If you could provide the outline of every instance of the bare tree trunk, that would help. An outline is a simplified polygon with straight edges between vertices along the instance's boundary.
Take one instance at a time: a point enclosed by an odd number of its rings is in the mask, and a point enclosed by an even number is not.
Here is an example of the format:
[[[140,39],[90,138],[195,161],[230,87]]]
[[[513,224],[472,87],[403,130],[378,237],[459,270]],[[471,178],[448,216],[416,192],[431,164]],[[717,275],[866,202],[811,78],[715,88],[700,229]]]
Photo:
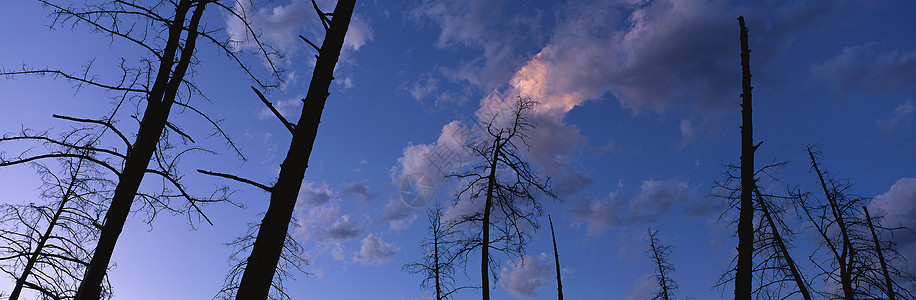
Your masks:
[[[759,144],[755,146],[753,142],[751,76],[749,63],[750,57],[750,51],[748,45],[748,30],[742,17],[738,17],[740,28],[741,59],[742,73],[742,101],[741,105],[742,109],[741,142],[740,173],[741,179],[741,194],[739,218],[737,231],[739,240],[735,282],[735,300],[751,300],[752,289],[753,251],[753,221],[754,215],[753,194],[756,184],[754,176],[754,153]]]
[[[563,300],[562,284],[561,279],[561,270],[559,261],[558,252],[555,236],[554,229],[550,215],[548,215],[548,218],[551,230],[551,234],[553,243],[555,258],[556,272],[557,280],[558,300]]]
[[[124,168],[121,174],[110,206],[108,210],[98,244],[77,293],[76,300],[96,300],[100,297],[102,282],[106,273],[115,245],[130,212],[130,208],[161,136],[179,87],[191,61],[198,33],[197,28],[207,1],[198,3],[190,20],[188,34],[177,65],[173,72],[172,65],[179,48],[179,42],[184,24],[185,16],[192,6],[192,0],[183,0],[177,5],[175,18],[169,29],[169,37],[153,88],[149,96],[148,103],[134,144],[126,159]]]
[[[236,295],[236,299],[266,299],[277,267],[299,191],[314,143],[323,110],[329,94],[328,90],[333,79],[333,72],[339,57],[355,4],[355,0],[339,0],[336,6],[316,63],[299,122],[294,128],[292,140],[286,157],[282,164],[277,182],[271,189],[270,205],[262,221]]]
[[[873,240],[875,246],[875,250],[879,259],[881,265],[883,276],[885,277],[886,285],[886,292],[889,300],[895,300],[896,297],[893,286],[893,282],[890,276],[886,261],[882,252],[878,237],[875,230],[869,213],[866,206],[862,206],[863,210],[865,214],[866,220],[872,234]]]
[[[481,270],[481,276],[482,300],[490,300],[489,289],[489,280],[488,276],[489,266],[489,253],[490,243],[489,238],[490,214],[492,206],[493,194],[494,187],[496,180],[496,169],[498,161],[500,148],[500,137],[496,137],[494,141],[494,151],[490,168],[490,173],[488,177],[488,184],[484,212],[482,229]]]
[[[761,207],[762,212],[774,236],[777,246],[782,254],[798,287],[799,291],[805,300],[811,300],[810,294],[807,288],[807,284],[790,255],[784,241],[778,232],[777,227],[767,207],[767,203],[763,199],[759,189],[755,189],[756,194]]]

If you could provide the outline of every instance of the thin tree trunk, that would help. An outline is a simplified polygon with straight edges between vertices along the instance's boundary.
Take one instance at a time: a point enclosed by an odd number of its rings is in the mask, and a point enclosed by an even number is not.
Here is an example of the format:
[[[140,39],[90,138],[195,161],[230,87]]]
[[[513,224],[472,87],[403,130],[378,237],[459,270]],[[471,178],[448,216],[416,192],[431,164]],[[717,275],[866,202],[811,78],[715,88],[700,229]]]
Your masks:
[[[196,42],[198,25],[207,2],[198,3],[188,26],[189,32],[179,60],[173,72],[172,66],[175,55],[179,48],[179,42],[186,15],[192,5],[191,0],[182,0],[176,8],[176,16],[169,29],[169,36],[154,86],[149,96],[146,109],[134,144],[125,161],[125,166],[119,178],[110,207],[107,212],[99,241],[76,296],[76,300],[97,300],[100,296],[102,283],[119,236],[130,212],[130,208],[163,131],[178,89],[190,63]]]
[[[849,237],[845,219],[841,213],[839,205],[836,198],[836,194],[829,191],[827,184],[811,149],[809,147],[808,151],[813,167],[817,174],[825,196],[828,200],[831,212],[839,228],[842,239],[842,249],[839,257],[836,258],[840,269],[840,279],[844,294],[844,300],[854,300],[854,292],[852,286],[852,279],[851,268],[854,264],[853,258],[854,250]]]
[[[742,116],[741,135],[741,150],[740,165],[741,189],[740,208],[738,226],[738,236],[739,240],[735,282],[735,300],[751,300],[752,286],[752,273],[753,265],[752,261],[753,251],[753,220],[754,216],[753,193],[756,184],[754,177],[754,153],[757,147],[753,143],[751,76],[749,61],[750,57],[750,51],[748,45],[748,30],[742,17],[738,17],[740,32],[742,78],[741,111]]]
[[[433,224],[433,233],[434,239],[433,243],[434,251],[434,273],[435,277],[436,299],[438,300],[442,300],[442,296],[440,278],[439,250],[439,240],[440,230],[439,215],[439,211],[436,212],[437,215],[435,219],[436,224]]]
[[[756,194],[761,207],[762,212],[773,234],[780,252],[785,259],[787,264],[800,292],[805,300],[811,300],[810,294],[807,288],[807,284],[790,255],[784,242],[778,231],[777,227],[767,207],[766,203],[763,199],[759,189],[755,189]]]
[[[17,278],[16,283],[10,295],[9,299],[14,300],[18,299],[29,275],[30,275],[35,264],[44,248],[54,229],[57,225],[61,215],[70,199],[73,197],[75,181],[77,180],[77,176],[81,168],[83,160],[79,159],[75,169],[71,170],[71,174],[67,189],[61,198],[60,204],[49,222],[48,227],[43,235],[39,239],[38,243],[32,254],[29,258],[23,270],[22,275]]]
[[[559,261],[558,252],[555,236],[554,229],[550,215],[548,213],[548,218],[551,230],[551,234],[552,238],[555,257],[556,272],[557,280],[558,300],[563,300],[562,284],[561,279],[561,270]]]
[[[315,140],[322,113],[329,94],[328,90],[333,79],[333,72],[339,57],[355,4],[355,0],[339,0],[336,6],[316,63],[299,122],[295,128],[287,155],[283,163],[276,184],[272,187],[269,206],[262,221],[238,289],[236,299],[266,299],[279,261],[298,194]]]
[[[489,280],[488,276],[489,266],[489,226],[491,207],[492,207],[493,191],[496,179],[496,170],[500,148],[500,137],[497,137],[494,142],[494,151],[490,168],[490,173],[488,177],[488,184],[484,212],[482,230],[481,269],[481,276],[482,300],[490,300],[489,289]]]
[[[887,295],[889,300],[895,300],[896,296],[893,287],[893,282],[889,274],[888,268],[880,246],[879,240],[875,230],[869,213],[866,206],[862,206],[865,214],[866,220],[872,234],[873,239],[875,246],[875,250],[878,256],[886,283]]]

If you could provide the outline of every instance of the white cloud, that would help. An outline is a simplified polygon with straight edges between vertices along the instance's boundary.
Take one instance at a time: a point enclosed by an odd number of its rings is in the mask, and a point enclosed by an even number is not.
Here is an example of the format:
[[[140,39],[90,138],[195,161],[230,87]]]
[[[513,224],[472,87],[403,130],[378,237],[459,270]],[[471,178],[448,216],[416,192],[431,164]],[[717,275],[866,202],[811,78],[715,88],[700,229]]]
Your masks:
[[[371,233],[362,240],[360,251],[352,258],[364,265],[371,264],[380,264],[387,261],[391,261],[400,248],[382,240],[380,236]]]
[[[373,36],[374,34],[367,19],[361,15],[355,14],[351,17],[351,22],[344,40],[344,47],[351,49],[349,50],[357,51],[368,42],[373,40]]]
[[[652,299],[654,291],[658,285],[655,279],[650,275],[644,275],[639,278],[631,290],[626,293],[625,300],[639,300]]]
[[[908,228],[911,230],[916,230],[916,190],[916,178],[901,178],[894,183],[887,192],[875,197],[869,205],[871,216],[884,216],[884,221],[887,226],[891,227],[895,227],[899,226]],[[909,272],[916,273],[916,260],[916,236],[911,232],[901,232],[894,235],[900,251],[909,263]]]
[[[297,36],[305,31],[308,22],[317,21],[316,14],[308,1],[295,0],[286,5],[279,5],[272,7],[257,8],[250,0],[238,0],[235,6],[235,11],[247,16],[252,27],[256,34],[261,34],[261,38],[283,52],[287,52],[300,46]],[[228,15],[227,20],[227,30],[232,40],[242,42],[238,45],[243,48],[254,47],[250,43],[253,38],[243,22],[234,16]]]
[[[544,286],[547,282],[551,282],[553,277],[554,271],[552,262],[546,253],[542,253],[536,257],[526,255],[518,262],[513,262],[511,266],[504,266],[500,273],[500,286],[514,296],[527,299],[534,298],[537,294],[537,290]]]
[[[309,58],[315,51],[297,36],[302,35],[320,47],[325,35],[325,30],[310,1],[304,0],[293,0],[284,5],[271,5],[257,6],[249,0],[237,0],[233,10],[246,18],[251,26],[251,31],[246,27],[243,21],[230,14],[226,14],[226,30],[237,49],[260,51],[254,44],[252,33],[259,36],[259,40],[278,52],[285,59],[275,62],[285,66],[291,63],[291,59],[299,49],[307,49]],[[338,63],[354,64],[353,54],[373,39],[374,34],[371,25],[371,21],[366,17],[355,12],[351,17],[350,23]],[[333,12],[335,1],[318,1],[319,7],[326,13]],[[343,84],[347,85],[348,80],[344,79]]]

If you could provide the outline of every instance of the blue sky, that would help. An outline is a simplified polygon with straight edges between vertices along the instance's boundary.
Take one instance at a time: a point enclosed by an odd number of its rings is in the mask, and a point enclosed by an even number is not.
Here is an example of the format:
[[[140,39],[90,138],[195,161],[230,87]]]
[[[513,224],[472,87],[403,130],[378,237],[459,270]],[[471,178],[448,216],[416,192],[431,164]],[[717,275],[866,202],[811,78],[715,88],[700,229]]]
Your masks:
[[[709,194],[725,163],[737,163],[740,83],[737,15],[749,21],[754,93],[755,139],[764,141],[757,155],[758,165],[775,160],[791,162],[777,174],[782,182],[763,182],[776,190],[788,183],[815,192],[816,177],[809,173],[805,146],[816,142],[824,152],[824,164],[854,185],[855,193],[878,198],[870,205],[874,214],[887,214],[887,220],[916,229],[916,55],[912,1],[708,1],[704,0],[608,1],[358,1],[295,213],[299,227],[291,228],[311,264],[288,285],[295,299],[422,299],[430,293],[419,288],[420,276],[403,272],[401,266],[421,258],[419,244],[427,227],[424,209],[405,206],[397,190],[408,174],[434,174],[429,151],[461,138],[461,126],[473,126],[475,113],[501,99],[523,95],[541,103],[532,113],[537,124],[527,156],[542,176],[550,176],[563,201],[544,200],[557,228],[565,295],[572,299],[644,299],[653,286],[646,278],[652,271],[644,238],[647,227],[659,230],[661,240],[676,247],[672,256],[680,297],[722,298],[712,287],[733,256],[734,228],[716,220],[725,207]],[[215,225],[200,224],[192,231],[185,216],[160,215],[148,226],[146,213],[131,217],[116,247],[111,281],[117,299],[206,299],[216,294],[228,267],[229,243],[267,208],[267,195],[247,186],[235,185],[233,200],[246,206],[214,205],[204,209]],[[203,44],[197,53],[201,61],[193,78],[213,103],[197,102],[212,116],[225,120],[224,129],[241,145],[248,162],[242,162],[217,138],[203,139],[209,132],[203,121],[190,114],[173,114],[171,119],[221,155],[199,155],[183,160],[184,182],[201,194],[227,182],[194,173],[197,168],[240,174],[267,183],[275,178],[290,137],[250,90],[245,75],[213,47]],[[116,75],[119,56],[136,63],[141,51],[81,27],[49,29],[48,11],[35,3],[19,1],[2,4],[0,66],[4,69],[51,66],[75,72],[95,57],[92,72],[107,80]],[[110,95],[87,87],[75,93],[70,82],[36,77],[17,77],[0,80],[0,131],[13,132],[22,127],[60,132],[71,125],[51,118],[54,113],[97,118],[110,110]],[[297,120],[314,62],[314,51],[295,37],[299,34],[321,41],[320,25],[307,0],[257,1],[251,16],[266,41],[286,55],[277,63],[288,70],[285,85],[267,95],[289,119]],[[533,235],[524,267],[505,258],[493,294],[496,299],[553,299],[556,286],[545,215],[542,230]],[[36,201],[37,178],[29,167],[0,168],[3,203]],[[210,28],[226,27],[225,36],[239,31],[215,8],[203,19]],[[454,182],[437,180],[437,200],[450,204]],[[898,241],[911,261],[916,261],[916,237],[907,236]],[[466,273],[456,275],[460,282],[477,283],[478,263],[470,262]],[[813,245],[803,233],[796,255],[805,258]],[[461,291],[458,299],[479,297],[475,291]],[[0,291],[10,289],[12,279],[0,280]],[[250,58],[260,72],[267,72],[256,58]],[[333,3],[318,1],[328,11]]]

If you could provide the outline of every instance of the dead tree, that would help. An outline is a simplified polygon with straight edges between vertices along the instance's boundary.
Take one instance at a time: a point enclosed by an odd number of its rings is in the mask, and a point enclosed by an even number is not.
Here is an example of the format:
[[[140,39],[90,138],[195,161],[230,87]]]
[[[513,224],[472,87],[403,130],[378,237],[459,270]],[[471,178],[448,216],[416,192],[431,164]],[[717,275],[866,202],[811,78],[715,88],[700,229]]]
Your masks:
[[[41,164],[34,164],[44,182],[41,196],[48,202],[23,205],[6,204],[2,206],[3,216],[0,220],[3,244],[0,248],[0,269],[17,280],[9,297],[10,300],[20,299],[24,290],[34,290],[41,298],[54,299],[71,299],[75,296],[81,274],[89,260],[93,243],[98,237],[102,212],[106,201],[106,187],[112,183],[102,177],[92,164],[81,159],[60,159],[62,171],[67,176],[59,177],[55,171]],[[103,296],[110,296],[110,291],[107,284],[103,288]]]
[[[426,253],[421,261],[404,265],[403,269],[408,272],[421,274],[424,278],[421,282],[421,287],[435,290],[435,299],[439,300],[450,299],[452,294],[462,289],[475,287],[465,286],[455,287],[455,267],[459,262],[459,258],[453,249],[457,245],[452,239],[455,233],[442,218],[443,214],[442,208],[437,203],[436,207],[427,212],[429,224],[428,231],[429,236],[425,237],[420,246]]]
[[[52,12],[53,26],[84,26],[118,40],[133,44],[147,51],[148,57],[140,58],[136,68],[121,59],[121,78],[109,83],[90,73],[91,62],[81,74],[52,69],[37,69],[25,67],[18,71],[0,71],[0,75],[49,75],[76,83],[78,87],[100,88],[118,95],[110,117],[99,119],[59,116],[55,117],[79,123],[87,130],[97,130],[98,135],[108,134],[124,143],[120,146],[84,146],[49,137],[46,133],[32,134],[28,132],[4,136],[0,142],[28,141],[54,144],[72,150],[90,150],[94,155],[84,155],[71,151],[61,151],[39,154],[25,153],[15,158],[0,158],[0,166],[15,165],[48,158],[79,158],[97,164],[100,168],[109,170],[117,183],[112,194],[98,241],[79,288],[77,299],[97,300],[116,244],[130,211],[137,210],[133,202],[140,202],[141,209],[150,211],[150,221],[161,210],[187,214],[193,227],[194,218],[207,220],[199,206],[205,203],[228,201],[224,190],[220,190],[208,197],[193,197],[180,181],[177,164],[182,155],[196,151],[208,151],[194,146],[178,149],[168,139],[170,133],[179,136],[183,144],[195,142],[191,136],[169,121],[169,116],[177,112],[188,111],[203,118],[213,126],[216,134],[225,138],[236,153],[241,154],[216,121],[188,102],[193,95],[207,99],[194,83],[185,78],[196,62],[195,54],[199,40],[209,41],[236,63],[262,87],[277,86],[258,79],[243,61],[230,40],[216,36],[216,32],[201,23],[206,6],[224,10],[227,15],[239,18],[254,37],[257,50],[272,66],[277,53],[260,42],[243,13],[235,11],[232,5],[225,5],[213,0],[192,0],[162,1],[150,4],[127,0],[89,2],[80,7],[59,5],[50,1],[41,0]],[[138,122],[134,142],[129,142],[128,135],[118,129],[116,116],[127,103],[135,105],[138,111],[130,117]],[[162,190],[158,192],[144,192],[139,190],[146,173],[162,178]],[[178,208],[168,202],[175,198],[188,200],[184,207]],[[276,79],[281,78],[278,70],[273,69],[271,73]]]
[[[741,127],[741,155],[740,159],[741,171],[741,191],[737,234],[739,239],[738,248],[738,254],[735,279],[735,300],[743,300],[750,299],[752,291],[753,249],[754,240],[753,231],[754,207],[753,194],[756,184],[754,162],[754,154],[759,145],[754,145],[753,136],[752,113],[752,93],[750,65],[750,52],[748,44],[748,30],[742,17],[738,17],[740,32],[742,79],[741,108],[742,120]]]
[[[316,63],[304,103],[299,123],[293,125],[275,110],[271,109],[293,136],[287,154],[281,166],[279,176],[274,186],[267,186],[251,180],[232,175],[201,170],[201,173],[222,177],[253,185],[270,193],[270,204],[260,224],[235,295],[235,299],[267,299],[287,239],[289,226],[300,189],[317,134],[322,113],[329,94],[329,89],[349,25],[356,0],[339,0],[333,13],[324,13],[313,0],[312,2],[327,33],[320,48],[302,36],[299,36],[319,51]],[[271,106],[261,93],[254,89],[262,101]]]
[[[797,197],[800,202],[797,206],[817,232],[821,238],[821,246],[827,249],[831,257],[826,265],[815,262],[826,280],[830,280],[840,285],[843,299],[852,300],[859,294],[864,292],[858,285],[858,277],[865,261],[862,256],[861,247],[857,243],[862,235],[859,228],[855,225],[860,222],[855,213],[855,208],[860,207],[865,199],[849,194],[850,184],[836,180],[821,169],[817,159],[821,154],[810,145],[807,150],[811,161],[811,167],[818,177],[818,182],[824,194],[826,202],[813,201],[801,194]]]
[[[671,276],[675,269],[673,265],[669,262],[669,258],[673,250],[673,246],[661,244],[656,235],[659,231],[649,228],[648,233],[649,249],[647,252],[655,268],[655,274],[653,275],[658,285],[658,289],[655,293],[652,299],[656,299],[669,300],[674,299],[674,293],[678,288],[678,284]]]
[[[497,111],[490,120],[483,122],[481,140],[469,142],[468,148],[476,160],[466,171],[449,175],[448,177],[460,180],[461,187],[456,195],[455,205],[462,201],[483,201],[478,209],[456,216],[452,221],[454,226],[463,229],[465,236],[461,238],[462,244],[457,251],[466,257],[470,252],[480,249],[481,263],[480,267],[482,296],[484,300],[489,300],[489,272],[495,277],[499,262],[490,255],[490,249],[506,254],[510,257],[521,257],[530,237],[529,231],[536,230],[539,226],[536,218],[544,214],[536,195],[542,194],[552,199],[558,198],[549,188],[549,179],[542,181],[522,157],[519,146],[526,145],[527,133],[536,126],[530,122],[528,115],[537,103],[529,99],[519,96],[511,106],[511,111]],[[495,234],[491,234],[491,230],[495,230]]]
[[[851,183],[837,179],[820,165],[821,153],[815,146],[809,146],[807,150],[811,161],[811,169],[817,176],[818,184],[825,197],[811,197],[806,193],[796,193],[798,213],[817,231],[820,242],[812,259],[819,272],[818,276],[829,282],[834,282],[840,286],[839,294],[823,292],[825,296],[845,299],[900,298],[913,298],[913,291],[900,283],[914,283],[914,276],[906,272],[906,262],[897,250],[893,241],[882,241],[878,238],[882,232],[892,237],[894,231],[904,228],[887,228],[874,223],[870,216],[857,209],[865,205],[869,199],[851,193]],[[818,254],[826,251],[826,257],[820,260],[816,258]],[[899,279],[900,284],[893,279]]]
[[[562,284],[561,277],[561,270],[560,266],[557,246],[555,237],[553,224],[549,214],[548,215],[549,224],[550,226],[552,239],[555,257],[555,261],[557,281],[558,300],[563,300]]]

